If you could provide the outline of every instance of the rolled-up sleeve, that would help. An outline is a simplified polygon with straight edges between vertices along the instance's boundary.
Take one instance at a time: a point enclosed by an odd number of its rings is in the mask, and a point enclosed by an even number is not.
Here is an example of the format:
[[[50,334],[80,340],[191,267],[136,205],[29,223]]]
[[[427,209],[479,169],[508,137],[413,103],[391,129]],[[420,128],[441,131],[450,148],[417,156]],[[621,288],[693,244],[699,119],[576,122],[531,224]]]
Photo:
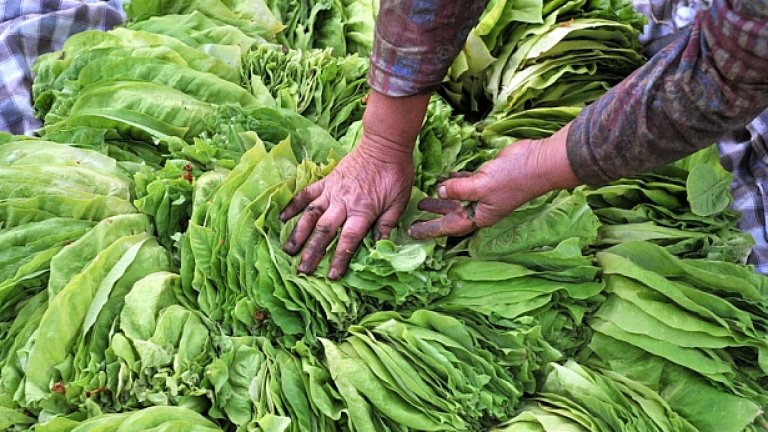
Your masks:
[[[369,75],[369,85],[375,90],[386,95],[395,97],[415,95],[433,90],[440,84],[452,62],[464,44],[469,33],[476,23],[486,4],[487,0],[382,0],[375,27],[375,35]]]
[[[764,0],[715,0],[708,10],[700,12],[692,26],[635,72],[597,101],[583,110],[570,126],[567,142],[569,160],[577,176],[587,184],[598,185],[672,162],[713,143],[727,131],[743,127],[768,106],[768,2]]]

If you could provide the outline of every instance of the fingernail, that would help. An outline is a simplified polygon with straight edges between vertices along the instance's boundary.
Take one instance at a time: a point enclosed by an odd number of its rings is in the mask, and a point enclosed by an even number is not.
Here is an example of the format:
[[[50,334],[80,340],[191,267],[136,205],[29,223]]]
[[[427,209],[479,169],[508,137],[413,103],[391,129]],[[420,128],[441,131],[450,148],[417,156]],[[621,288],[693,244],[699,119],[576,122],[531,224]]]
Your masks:
[[[304,273],[304,274],[308,273],[309,267],[308,269],[308,265],[302,262],[298,267],[297,271],[300,273]]]
[[[439,198],[443,199],[447,199],[447,191],[445,186],[444,185],[440,185],[437,189],[437,193]]]
[[[281,212],[279,215],[279,219],[283,222],[285,222],[285,216],[286,216],[285,212]]]
[[[372,237],[374,242],[375,242],[379,241],[382,237],[381,233],[378,229],[374,228],[373,230]]]
[[[338,270],[334,268],[333,268],[329,271],[328,275],[328,278],[332,280],[338,280],[340,275]]]

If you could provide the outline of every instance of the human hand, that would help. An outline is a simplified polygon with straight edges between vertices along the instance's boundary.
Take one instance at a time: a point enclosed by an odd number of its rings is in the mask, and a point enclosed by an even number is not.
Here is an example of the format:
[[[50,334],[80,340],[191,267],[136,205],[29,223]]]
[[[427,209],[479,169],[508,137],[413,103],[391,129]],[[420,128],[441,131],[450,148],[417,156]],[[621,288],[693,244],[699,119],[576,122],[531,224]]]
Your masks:
[[[581,183],[572,170],[567,157],[566,142],[568,125],[553,136],[543,140],[524,140],[513,144],[501,151],[496,158],[484,165],[475,173],[456,173],[438,186],[438,198],[426,198],[419,203],[419,209],[443,215],[437,219],[415,223],[409,230],[409,235],[416,239],[421,239],[444,236],[458,236],[468,234],[476,229],[493,225],[524,203],[551,190],[574,187]],[[461,202],[470,202],[466,206]]]
[[[373,147],[364,137],[359,146],[340,161],[339,165],[325,178],[312,184],[296,195],[280,215],[281,220],[285,221],[304,211],[284,247],[284,251],[292,256],[298,254],[306,243],[298,271],[307,274],[314,272],[340,227],[341,231],[328,274],[329,279],[338,279],[345,273],[349,263],[363,238],[373,225],[374,240],[388,237],[408,203],[413,182],[413,170],[412,157],[409,153],[400,159],[383,160],[369,150]]]
[[[293,198],[280,215],[281,220],[285,221],[304,211],[284,247],[286,253],[296,255],[305,247],[297,271],[308,274],[314,272],[340,227],[341,231],[330,266],[328,277],[335,280],[343,276],[351,259],[368,230],[373,226],[375,239],[388,237],[408,203],[413,182],[413,146],[420,129],[430,96],[426,94],[399,98],[390,97],[371,91],[363,120],[363,135],[356,148],[340,161],[337,167],[325,178],[307,187]]]

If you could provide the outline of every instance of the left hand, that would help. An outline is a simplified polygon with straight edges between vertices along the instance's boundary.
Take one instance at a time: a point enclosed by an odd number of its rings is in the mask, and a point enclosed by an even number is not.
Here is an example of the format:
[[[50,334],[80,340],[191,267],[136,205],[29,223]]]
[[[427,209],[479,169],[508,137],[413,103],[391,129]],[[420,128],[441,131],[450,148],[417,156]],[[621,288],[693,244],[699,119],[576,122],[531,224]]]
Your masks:
[[[567,157],[566,142],[568,125],[550,138],[538,141],[524,140],[513,144],[501,151],[496,158],[483,166],[475,173],[457,173],[437,187],[439,199],[427,197],[419,203],[419,209],[441,214],[441,218],[413,224],[408,232],[415,240],[443,236],[456,236],[465,235],[479,228],[490,226],[498,222],[522,204],[551,190],[576,187],[580,182],[573,172]],[[471,203],[463,206],[462,201]]]

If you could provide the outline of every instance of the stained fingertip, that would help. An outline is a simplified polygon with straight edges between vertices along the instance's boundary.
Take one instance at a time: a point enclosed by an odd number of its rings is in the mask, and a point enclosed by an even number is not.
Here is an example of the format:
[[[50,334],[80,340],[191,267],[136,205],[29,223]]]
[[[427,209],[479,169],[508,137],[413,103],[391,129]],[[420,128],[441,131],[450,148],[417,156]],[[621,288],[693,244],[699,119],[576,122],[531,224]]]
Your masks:
[[[304,274],[309,274],[313,271],[310,270],[310,266],[303,260],[302,260],[297,268],[297,272]]]
[[[291,256],[295,256],[297,254],[298,250],[298,249],[295,238],[295,230],[291,233],[290,237],[287,242],[283,245],[283,248],[282,248],[284,252]]]
[[[417,240],[428,238],[425,234],[425,224],[427,224],[430,222],[417,222],[410,226],[407,232],[409,236]]]
[[[335,281],[340,279],[344,274],[345,273],[335,268],[331,268],[327,275],[330,280],[334,280]]]

